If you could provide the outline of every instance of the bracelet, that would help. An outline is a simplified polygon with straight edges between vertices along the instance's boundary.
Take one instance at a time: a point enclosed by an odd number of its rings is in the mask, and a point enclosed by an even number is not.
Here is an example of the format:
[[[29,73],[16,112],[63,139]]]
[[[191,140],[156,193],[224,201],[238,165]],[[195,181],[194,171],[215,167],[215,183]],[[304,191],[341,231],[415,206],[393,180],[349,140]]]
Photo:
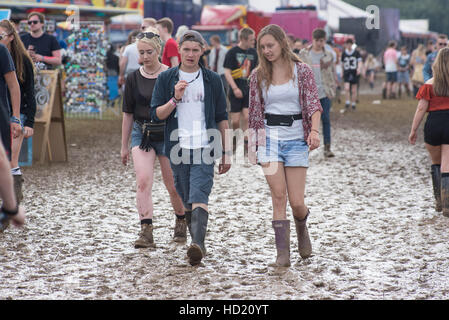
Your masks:
[[[8,216],[15,216],[18,212],[19,210],[18,205],[15,210],[6,210],[3,206],[0,208],[0,212],[2,212]]]
[[[183,100],[181,99],[177,99],[175,96],[174,94],[172,98],[176,105],[177,104],[179,103]]]
[[[176,104],[175,99],[173,96],[169,101],[169,103],[171,103],[175,108],[177,106],[177,102]]]
[[[20,125],[22,124],[20,119],[14,116],[10,116],[12,117],[10,119],[12,123],[16,123]]]
[[[319,131],[316,129],[311,129],[311,131],[314,131],[319,134]]]

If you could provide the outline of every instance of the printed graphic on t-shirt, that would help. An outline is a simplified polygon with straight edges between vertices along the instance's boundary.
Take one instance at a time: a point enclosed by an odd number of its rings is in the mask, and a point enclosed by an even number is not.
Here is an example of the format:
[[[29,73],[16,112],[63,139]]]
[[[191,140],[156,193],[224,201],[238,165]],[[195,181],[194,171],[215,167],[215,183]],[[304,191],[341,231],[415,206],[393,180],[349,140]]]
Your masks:
[[[249,75],[250,75],[251,69],[252,61],[254,61],[254,56],[251,54],[237,53],[236,56],[237,61],[241,70],[241,74],[240,78],[243,79],[248,79]]]

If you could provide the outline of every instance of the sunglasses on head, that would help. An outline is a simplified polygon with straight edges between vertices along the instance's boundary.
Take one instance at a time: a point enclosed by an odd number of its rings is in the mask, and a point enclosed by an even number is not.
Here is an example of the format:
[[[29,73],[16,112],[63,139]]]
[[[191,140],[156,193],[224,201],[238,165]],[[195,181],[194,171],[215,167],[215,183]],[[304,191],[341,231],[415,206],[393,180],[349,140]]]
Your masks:
[[[152,38],[156,37],[160,37],[159,35],[152,32],[141,32],[143,33],[139,33],[136,37],[136,39],[140,40],[144,38],[152,39]]]
[[[8,36],[10,36],[10,34],[7,34],[3,33],[1,34],[0,35],[0,40],[1,40],[7,37]]]
[[[447,43],[438,43],[439,46],[447,46]]]
[[[33,21],[28,21],[28,25],[37,24],[41,22],[38,20],[31,20]]]

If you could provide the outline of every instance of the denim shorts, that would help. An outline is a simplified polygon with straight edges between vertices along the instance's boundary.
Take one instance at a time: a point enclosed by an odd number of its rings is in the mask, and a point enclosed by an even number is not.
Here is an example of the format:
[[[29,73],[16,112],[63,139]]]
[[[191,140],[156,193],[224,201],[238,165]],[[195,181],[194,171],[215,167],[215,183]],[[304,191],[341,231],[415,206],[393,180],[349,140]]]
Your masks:
[[[131,149],[137,146],[137,147],[140,146],[142,139],[143,135],[142,130],[142,126],[135,121],[134,120],[133,125],[131,137]],[[157,154],[155,155],[164,155],[164,149],[165,151],[164,145],[164,141],[155,141],[151,143],[151,145]]]
[[[274,140],[267,137],[266,146],[258,146],[257,157],[259,163],[278,162],[283,162],[285,167],[309,167],[309,161],[308,157],[309,155],[308,146],[306,142],[302,139],[292,140]]]
[[[397,76],[397,82],[402,83],[409,83],[410,81],[409,72],[407,71],[398,71]]]
[[[170,162],[173,173],[176,190],[181,198],[186,209],[191,210],[193,203],[197,203],[208,204],[208,200],[213,186],[214,170],[214,163],[210,164],[205,163],[203,160],[197,161],[193,161],[193,150],[181,149],[185,152],[190,153],[190,162],[188,163],[181,162],[180,164],[176,164]]]
[[[387,83],[388,82],[397,82],[398,75],[397,71],[395,72],[386,72]]]

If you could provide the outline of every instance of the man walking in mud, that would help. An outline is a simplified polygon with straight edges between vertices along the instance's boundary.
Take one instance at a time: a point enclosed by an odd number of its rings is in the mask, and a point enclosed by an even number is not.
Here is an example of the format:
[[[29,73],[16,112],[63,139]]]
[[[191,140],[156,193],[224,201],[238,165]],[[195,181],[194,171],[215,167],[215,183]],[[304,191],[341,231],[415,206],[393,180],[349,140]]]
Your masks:
[[[221,158],[218,174],[225,174],[230,168],[230,146],[225,138],[225,133],[228,128],[228,118],[226,110],[226,99],[220,76],[216,73],[203,67],[198,63],[204,51],[206,42],[197,31],[189,30],[180,38],[179,47],[181,64],[160,74],[155,85],[151,105],[151,117],[153,121],[159,122],[165,120],[165,154],[169,157],[174,176],[176,189],[184,203],[186,220],[191,237],[191,244],[187,252],[190,265],[198,265],[206,254],[205,241],[209,213],[208,206],[208,200],[213,185],[214,169],[214,160]]]

